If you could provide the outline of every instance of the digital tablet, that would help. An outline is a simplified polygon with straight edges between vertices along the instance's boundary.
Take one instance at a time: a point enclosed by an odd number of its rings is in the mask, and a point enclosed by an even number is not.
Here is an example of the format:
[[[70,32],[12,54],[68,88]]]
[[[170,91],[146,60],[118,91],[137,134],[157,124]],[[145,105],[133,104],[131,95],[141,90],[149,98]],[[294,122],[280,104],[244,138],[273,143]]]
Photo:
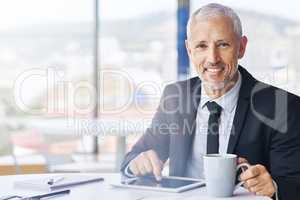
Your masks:
[[[177,193],[189,190],[200,187],[205,185],[204,180],[181,177],[170,176],[162,177],[162,181],[156,181],[155,177],[153,176],[143,176],[145,177],[140,177],[125,179],[127,180],[120,182],[122,183],[113,183],[110,185],[117,187],[131,188],[140,189],[152,190],[170,192],[175,192]]]

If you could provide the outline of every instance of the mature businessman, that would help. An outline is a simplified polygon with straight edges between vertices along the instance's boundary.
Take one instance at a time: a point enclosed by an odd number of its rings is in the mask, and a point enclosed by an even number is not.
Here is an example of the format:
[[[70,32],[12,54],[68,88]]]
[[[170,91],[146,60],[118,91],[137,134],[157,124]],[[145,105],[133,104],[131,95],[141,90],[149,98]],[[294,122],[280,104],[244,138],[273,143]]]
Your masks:
[[[296,116],[300,111],[300,101],[299,97],[282,90],[258,81],[249,74],[246,69],[238,65],[238,60],[244,56],[247,44],[247,37],[243,35],[240,19],[231,8],[218,4],[208,4],[194,12],[188,22],[186,46],[190,59],[197,71],[198,77],[168,85],[164,91],[158,108],[151,125],[126,156],[121,168],[124,174],[143,175],[153,173],[159,180],[164,163],[169,159],[170,175],[203,178],[203,160],[202,156],[208,153],[233,153],[239,155],[239,162],[249,162],[252,166],[240,175],[240,179],[245,181],[245,187],[256,194],[272,197],[275,193],[278,185],[279,194],[283,200],[295,198],[299,193],[300,161],[300,118]]]

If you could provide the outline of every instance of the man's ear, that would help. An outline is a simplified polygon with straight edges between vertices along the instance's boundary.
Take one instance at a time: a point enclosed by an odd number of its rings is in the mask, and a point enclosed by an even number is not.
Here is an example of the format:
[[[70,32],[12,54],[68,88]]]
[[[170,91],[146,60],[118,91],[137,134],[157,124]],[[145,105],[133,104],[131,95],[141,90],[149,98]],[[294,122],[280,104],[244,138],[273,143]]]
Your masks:
[[[246,36],[242,36],[242,38],[240,40],[239,50],[238,54],[238,58],[241,59],[244,55],[245,53],[248,40]]]
[[[188,40],[185,40],[185,44],[188,55],[191,60],[191,50],[189,46]]]

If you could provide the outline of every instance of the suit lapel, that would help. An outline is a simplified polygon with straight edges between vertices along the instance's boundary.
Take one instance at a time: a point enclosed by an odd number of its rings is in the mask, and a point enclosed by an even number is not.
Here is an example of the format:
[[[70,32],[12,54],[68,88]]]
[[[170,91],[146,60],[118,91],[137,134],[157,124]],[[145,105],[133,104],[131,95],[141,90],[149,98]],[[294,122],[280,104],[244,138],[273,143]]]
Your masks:
[[[250,98],[251,93],[253,85],[255,84],[255,80],[243,67],[239,66],[239,70],[242,76],[242,83],[239,94],[239,98],[237,103],[237,107],[235,113],[233,124],[230,135],[229,144],[228,143],[227,153],[234,153],[235,149],[236,146],[238,142],[248,114]]]
[[[233,125],[231,130],[230,137],[227,149],[227,153],[233,153],[238,141],[246,118],[249,106],[249,102],[245,99],[239,99],[238,102],[234,118]]]

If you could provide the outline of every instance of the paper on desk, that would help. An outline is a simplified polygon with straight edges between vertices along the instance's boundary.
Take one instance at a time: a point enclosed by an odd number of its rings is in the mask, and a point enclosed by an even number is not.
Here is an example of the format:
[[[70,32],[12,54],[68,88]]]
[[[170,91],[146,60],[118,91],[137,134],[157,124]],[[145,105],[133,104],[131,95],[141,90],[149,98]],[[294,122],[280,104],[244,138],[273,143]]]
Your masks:
[[[42,178],[28,179],[14,182],[14,187],[17,188],[29,189],[34,190],[38,190],[51,191],[59,189],[66,188],[79,185],[102,181],[105,180],[101,177],[93,175],[73,174],[68,174],[66,175],[61,175],[59,176],[63,176],[63,180],[53,184],[52,185],[48,184],[48,182],[51,177]]]

